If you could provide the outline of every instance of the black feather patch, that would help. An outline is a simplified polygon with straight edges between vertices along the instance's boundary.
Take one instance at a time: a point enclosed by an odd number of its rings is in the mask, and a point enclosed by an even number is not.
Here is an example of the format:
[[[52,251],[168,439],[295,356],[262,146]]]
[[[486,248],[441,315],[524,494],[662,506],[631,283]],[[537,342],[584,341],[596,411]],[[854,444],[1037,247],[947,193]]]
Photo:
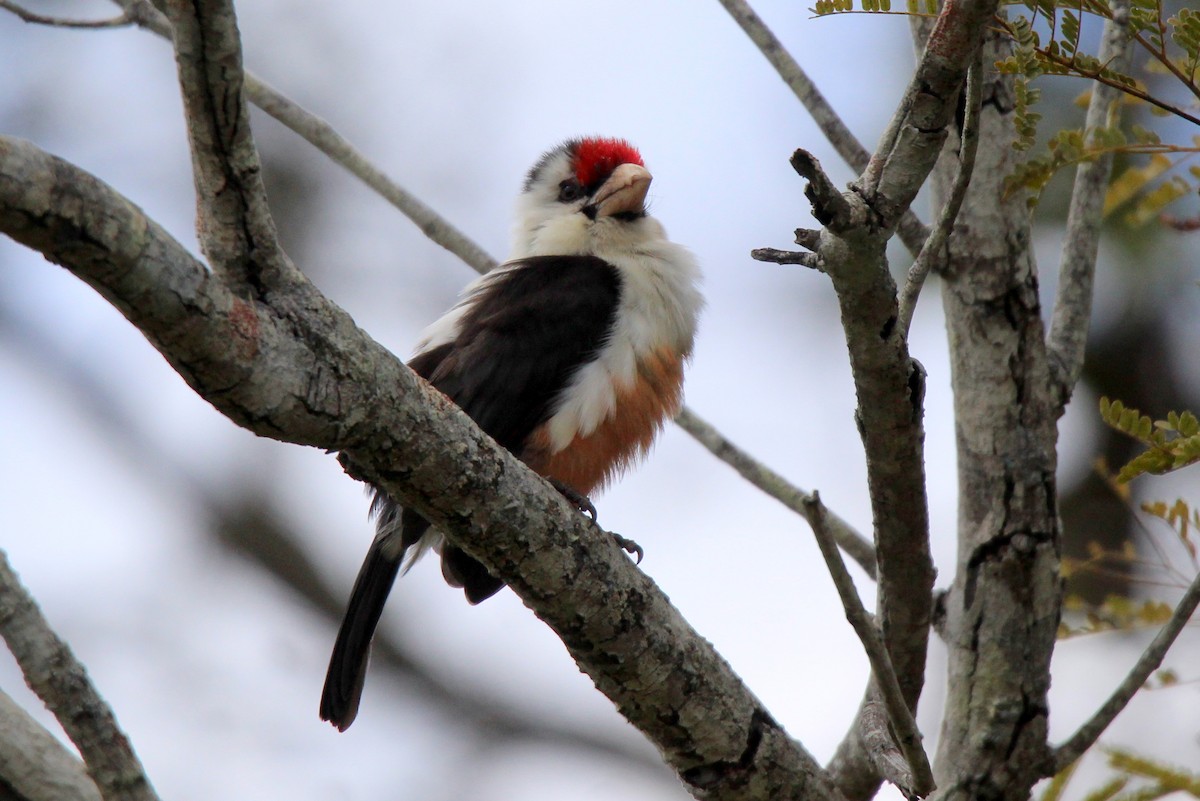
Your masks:
[[[616,269],[599,258],[588,256],[545,256],[526,259],[488,283],[462,320],[460,334],[428,379],[458,405],[485,431],[504,447],[520,456],[526,438],[553,413],[553,405],[578,369],[593,359],[608,338],[614,323],[620,295],[620,276]]]

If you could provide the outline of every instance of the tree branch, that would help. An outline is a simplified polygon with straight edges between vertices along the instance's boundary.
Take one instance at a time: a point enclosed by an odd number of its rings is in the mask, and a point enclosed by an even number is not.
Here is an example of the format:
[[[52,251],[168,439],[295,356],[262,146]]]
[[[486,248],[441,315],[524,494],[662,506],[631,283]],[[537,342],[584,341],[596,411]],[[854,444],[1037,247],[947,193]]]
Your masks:
[[[296,280],[296,270],[280,247],[261,178],[262,168],[252,136],[244,95],[240,39],[232,6],[220,0],[171,0],[165,4],[174,33],[174,44],[191,150],[197,197],[197,228],[201,246],[213,268],[241,284],[262,290],[266,287]]]
[[[1143,686],[1153,673],[1161,664],[1167,652],[1200,604],[1200,575],[1196,575],[1169,619],[1143,653],[1129,673],[1109,698],[1086,723],[1081,726],[1069,739],[1053,750],[1053,757],[1045,775],[1053,775],[1066,768],[1080,757],[1092,746]]]
[[[115,397],[95,362],[86,362],[54,343],[35,320],[19,318],[20,311],[0,297],[0,339],[17,348],[26,361],[63,386],[65,396],[77,402],[80,414],[87,415],[114,452],[136,468],[155,467],[145,475],[161,485],[160,492],[189,508],[189,517],[206,522],[205,531],[222,545],[280,581],[335,627],[345,612],[344,589],[334,593],[325,571],[295,532],[295,525],[277,513],[264,492],[240,484],[241,490],[233,499],[202,479],[144,433],[142,422]],[[545,743],[618,760],[659,778],[668,775],[661,761],[640,743],[606,735],[591,729],[549,720],[497,699],[469,681],[461,681],[413,656],[406,642],[392,629],[377,630],[372,647],[372,669],[385,668],[399,681],[411,685],[424,701],[436,705],[444,715],[478,730],[481,736],[512,743],[513,739]]]
[[[921,743],[921,736],[910,708],[905,699],[889,656],[874,622],[863,606],[853,582],[842,560],[835,541],[826,527],[826,512],[815,490],[805,503],[814,534],[844,608],[847,619],[859,637],[872,667],[874,684],[880,692],[895,739],[903,755],[903,764],[885,762],[876,765],[884,778],[896,785],[906,796],[924,798],[935,789],[931,768]]]
[[[905,335],[898,329],[897,291],[886,266],[885,242],[933,168],[955,114],[959,90],[980,43],[985,25],[997,9],[997,0],[964,0],[945,4],[909,86],[882,145],[844,197],[851,208],[847,218],[861,222],[839,232],[828,226],[820,239],[818,253],[837,294],[858,401],[856,416],[866,455],[879,577],[878,614],[886,645],[907,703],[914,709],[923,685],[935,573],[930,556],[923,448],[924,370],[909,355]],[[870,768],[861,736],[864,707],[835,758],[838,785],[853,788],[857,798],[872,795],[874,782],[864,781]]]
[[[36,721],[5,693],[0,690],[0,730],[5,733],[0,739],[0,785],[6,792],[3,798],[15,801],[101,801],[102,796],[79,758]]]
[[[809,502],[813,496],[791,485],[784,478],[753,458],[685,406],[676,418],[676,423],[718,458],[727,463],[747,481],[780,502],[789,509],[805,517],[812,524]],[[835,541],[873,580],[876,575],[874,546],[849,524],[830,510],[825,509],[824,515],[825,525]]]
[[[94,688],[83,666],[76,660],[69,647],[55,635],[35,603],[12,570],[4,553],[0,550],[0,633],[19,664],[29,686],[53,713],[82,756],[88,772],[105,801],[157,801],[158,797],[150,784],[128,740],[120,729],[111,710]]]
[[[134,23],[133,15],[127,11],[113,18],[94,20],[82,20],[43,15],[28,10],[22,6],[9,0],[0,0],[0,9],[10,12],[26,23],[55,27],[82,29],[104,29],[129,26]]]
[[[940,630],[947,649],[947,696],[935,768],[939,801],[967,801],[984,797],[999,801],[1025,801],[1046,765],[1049,674],[1061,604],[1060,539],[1056,483],[1056,429],[1029,216],[1023,197],[1004,197],[1002,183],[1023,156],[1010,146],[1015,134],[1011,114],[1015,104],[1011,77],[989,71],[984,77],[980,140],[973,177],[947,246],[941,295],[949,341],[956,437],[958,501],[958,552],[954,580],[940,602]],[[998,32],[987,31],[983,64],[1001,61],[1011,53],[1011,42]],[[948,197],[957,171],[953,159],[945,159],[934,174],[934,190]],[[946,51],[936,27],[927,48]]]
[[[1106,151],[1092,160],[1081,163],[1076,170],[1060,261],[1058,288],[1047,343],[1060,402],[1059,415],[1065,409],[1082,372],[1092,305],[1094,279],[1106,189],[1111,171],[1113,154]],[[1128,69],[1132,47],[1127,35],[1129,19],[1129,0],[1114,0],[1111,19],[1106,20],[1099,60],[1122,74]],[[1120,117],[1120,89],[1097,82],[1093,86],[1084,128],[1094,138],[1099,129],[1116,125]]]
[[[797,264],[820,272],[824,271],[817,254],[783,250],[772,248],[757,248],[752,250],[750,254],[753,260],[779,264]]]
[[[870,154],[848,128],[812,81],[779,40],[746,0],[719,0],[725,9],[757,47],[806,109],[835,150],[854,171],[861,172],[869,162]],[[929,231],[908,209],[899,220],[898,233],[901,240],[912,253],[918,253]]]
[[[944,249],[964,199],[973,173],[979,138],[982,86],[982,64],[978,54],[968,73],[965,102],[966,112],[960,138],[959,166],[949,198],[943,205],[933,231],[924,244],[917,258],[911,266],[899,300],[898,324],[906,338],[909,332],[919,294],[935,261],[944,262],[946,257]]]

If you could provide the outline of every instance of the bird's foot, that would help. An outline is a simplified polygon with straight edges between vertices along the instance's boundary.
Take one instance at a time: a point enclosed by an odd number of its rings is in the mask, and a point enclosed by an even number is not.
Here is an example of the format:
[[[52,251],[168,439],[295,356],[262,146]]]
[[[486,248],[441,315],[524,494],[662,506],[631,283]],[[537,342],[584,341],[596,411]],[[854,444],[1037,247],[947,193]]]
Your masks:
[[[587,496],[565,483],[552,478],[549,480],[553,487],[580,511],[590,516],[594,523],[598,519],[595,507]],[[618,546],[628,553],[636,556],[636,563],[640,564],[644,556],[644,551],[640,545],[632,540],[614,532],[607,532],[614,540]]]
[[[549,480],[551,484],[557,491],[580,511],[590,516],[593,521],[597,521],[597,513],[595,507],[587,496],[563,482],[550,478]]]
[[[628,553],[636,556],[635,564],[640,564],[644,556],[644,550],[638,543],[615,532],[607,532],[614,540],[618,546]]]

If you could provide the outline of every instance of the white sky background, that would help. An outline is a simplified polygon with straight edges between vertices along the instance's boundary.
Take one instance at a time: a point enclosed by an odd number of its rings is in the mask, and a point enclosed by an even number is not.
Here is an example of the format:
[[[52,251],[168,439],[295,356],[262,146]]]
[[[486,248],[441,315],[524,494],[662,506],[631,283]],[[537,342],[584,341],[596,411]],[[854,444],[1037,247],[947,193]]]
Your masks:
[[[788,247],[794,227],[814,225],[787,156],[799,145],[814,151],[840,184],[852,177],[766,62],[717,3],[642,1],[396,4],[347,0],[328,4],[246,0],[239,5],[248,67],[336,127],[379,165],[499,257],[507,248],[510,206],[527,168],[544,149],[583,132],[625,136],[640,147],[654,176],[653,211],[705,266],[708,306],[687,388],[688,404],[740,444],[868,532],[870,522],[852,388],[832,290],[817,273],[750,261],[752,246]],[[319,721],[315,711],[334,630],[257,571],[210,544],[198,508],[93,428],[86,404],[0,339],[0,417],[5,444],[0,461],[0,545],[115,708],[164,798],[345,799],[674,799],[686,797],[672,780],[525,743],[483,747],[464,729],[377,672],[370,676],[359,721],[343,736]],[[597,500],[602,525],[636,539],[647,550],[643,567],[743,677],[781,723],[823,762],[834,752],[862,695],[867,666],[804,523],[744,483],[676,428],[670,428],[647,463]],[[200,401],[118,313],[75,278],[6,240],[0,240],[0,297],[82,363],[99,370],[145,435],[216,489],[267,482],[333,580],[347,593],[370,536],[364,494],[329,455],[252,438]],[[169,46],[141,31],[80,32],[29,27],[0,12],[0,127],[90,170],[136,202],[195,252],[190,167]],[[403,632],[426,662],[557,720],[636,739],[549,633],[508,591],[474,609],[444,586],[433,563],[421,565],[397,585],[383,624]],[[314,152],[320,227],[307,232],[306,271],[372,335],[402,356],[473,274],[371,192]],[[873,146],[912,66],[907,24],[899,18],[811,19],[805,3],[760,1],[756,6],[868,147]],[[935,553],[945,587],[953,575],[955,490],[948,368],[936,286],[919,305],[911,347],[929,372],[927,453]],[[1058,738],[1068,735],[1119,679],[1147,639],[1107,637],[1065,644],[1056,657],[1052,728]],[[1196,766],[1200,696],[1194,686],[1143,696],[1120,720],[1108,740]],[[945,660],[935,639],[921,718],[931,749],[936,743]],[[48,720],[10,660],[0,659],[0,687]],[[43,3],[35,10],[97,17],[113,13],[106,3]],[[291,135],[259,115],[260,146],[285,143]],[[1081,470],[1091,455],[1067,453],[1063,469]],[[1084,431],[1090,407],[1068,429]],[[874,589],[856,573],[869,604]]]

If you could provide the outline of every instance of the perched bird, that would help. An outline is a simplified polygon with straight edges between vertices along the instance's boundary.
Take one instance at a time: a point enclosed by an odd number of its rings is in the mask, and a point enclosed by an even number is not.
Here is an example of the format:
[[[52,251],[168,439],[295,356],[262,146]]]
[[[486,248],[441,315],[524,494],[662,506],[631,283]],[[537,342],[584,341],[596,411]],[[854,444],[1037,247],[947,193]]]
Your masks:
[[[408,366],[455,402],[491,437],[549,480],[582,509],[590,508],[587,497],[646,452],[660,428],[680,407],[684,363],[690,358],[701,301],[698,266],[689,251],[667,239],[663,226],[646,212],[646,197],[652,179],[637,149],[622,139],[592,137],[570,140],[544,154],[529,172],[518,200],[512,257],[467,287],[459,303],[427,329]],[[332,654],[320,707],[321,717],[344,731],[356,717],[364,680],[370,642],[395,577],[431,549],[440,552],[443,576],[475,605],[505,586],[483,565],[447,541],[422,518],[376,488],[372,505],[378,531],[358,576]]]

